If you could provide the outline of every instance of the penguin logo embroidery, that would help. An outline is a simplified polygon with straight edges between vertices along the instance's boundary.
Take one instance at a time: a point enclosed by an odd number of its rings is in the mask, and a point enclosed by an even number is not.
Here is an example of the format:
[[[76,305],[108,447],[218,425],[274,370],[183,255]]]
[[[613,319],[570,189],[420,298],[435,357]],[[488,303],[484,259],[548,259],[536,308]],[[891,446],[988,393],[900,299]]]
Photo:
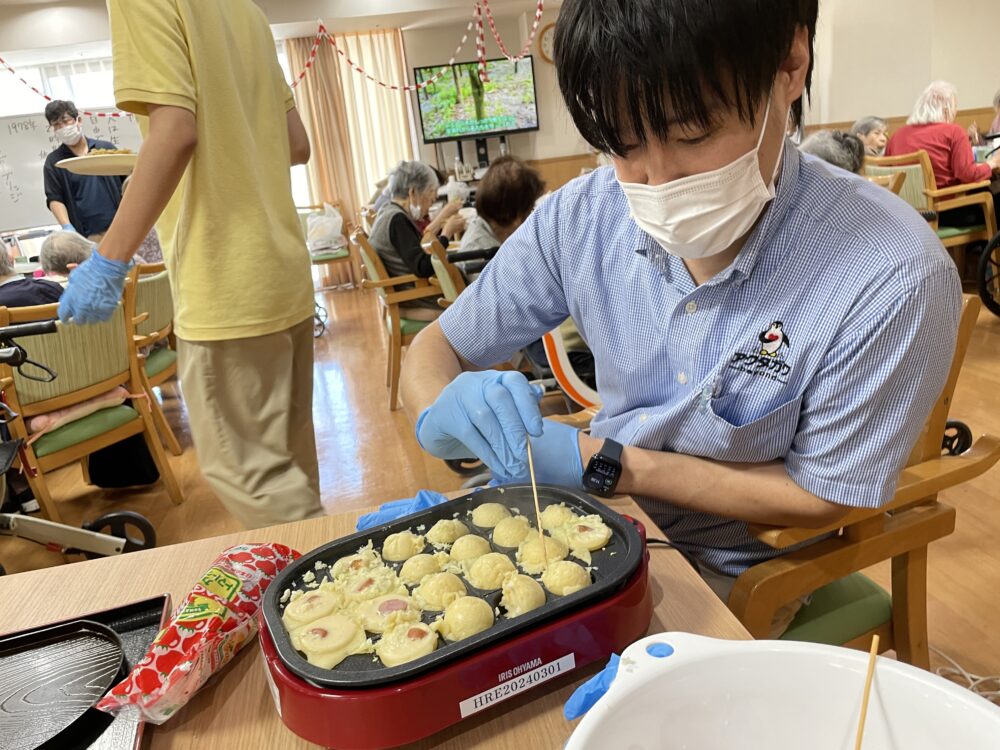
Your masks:
[[[782,320],[775,320],[762,332],[757,335],[757,340],[751,351],[734,353],[728,365],[729,369],[735,370],[752,376],[765,378],[786,385],[792,370],[792,364],[787,361],[791,350],[791,340]]]
[[[785,355],[783,349],[790,349],[791,345],[787,334],[784,330],[783,322],[779,320],[773,322],[767,330],[759,334],[760,348],[759,354],[762,356],[777,357]]]

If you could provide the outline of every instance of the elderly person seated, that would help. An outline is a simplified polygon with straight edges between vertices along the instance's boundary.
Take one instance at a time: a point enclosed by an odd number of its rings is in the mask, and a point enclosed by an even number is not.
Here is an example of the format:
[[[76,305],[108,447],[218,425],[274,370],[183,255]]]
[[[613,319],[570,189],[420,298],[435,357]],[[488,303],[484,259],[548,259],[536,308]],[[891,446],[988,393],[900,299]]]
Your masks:
[[[528,218],[544,191],[544,183],[536,171],[514,156],[506,155],[493,161],[477,188],[476,203],[477,216],[471,221],[462,239],[460,252],[495,250]]]
[[[882,156],[885,151],[888,135],[887,123],[882,119],[874,116],[867,116],[857,120],[852,126],[849,132],[861,140],[865,148],[865,154],[869,156]]]
[[[22,307],[48,304],[58,302],[64,290],[60,284],[44,279],[26,278],[15,270],[13,261],[7,252],[0,248],[0,306],[9,307]]]
[[[39,260],[46,279],[65,286],[72,268],[81,264],[90,257],[94,246],[92,242],[75,232],[64,231],[51,233],[44,241],[40,251]]]
[[[919,97],[906,125],[897,130],[889,140],[886,149],[886,156],[896,156],[924,150],[928,153],[938,188],[989,180],[1000,167],[1000,155],[994,154],[983,164],[975,163],[972,149],[965,130],[954,122],[958,111],[956,88],[948,82],[938,81],[929,85]],[[966,226],[982,223],[982,212],[979,207],[971,206],[941,212],[938,222],[947,226]],[[1000,201],[994,200],[994,209],[1000,219]]]
[[[370,243],[381,259],[389,276],[403,276],[412,274],[420,278],[430,278],[435,274],[430,255],[422,249],[422,233],[416,223],[428,213],[430,205],[435,201],[440,183],[436,174],[428,165],[414,161],[402,161],[390,175],[389,188],[391,200],[381,208],[374,222],[369,239]],[[434,298],[417,300],[401,305],[403,316],[416,320],[434,320],[442,311]],[[439,239],[446,248],[451,238],[464,228],[464,219],[459,215],[453,215],[445,221]]]
[[[815,156],[848,172],[859,174],[864,164],[865,146],[858,137],[841,131],[819,131],[808,136],[799,147],[802,152]]]

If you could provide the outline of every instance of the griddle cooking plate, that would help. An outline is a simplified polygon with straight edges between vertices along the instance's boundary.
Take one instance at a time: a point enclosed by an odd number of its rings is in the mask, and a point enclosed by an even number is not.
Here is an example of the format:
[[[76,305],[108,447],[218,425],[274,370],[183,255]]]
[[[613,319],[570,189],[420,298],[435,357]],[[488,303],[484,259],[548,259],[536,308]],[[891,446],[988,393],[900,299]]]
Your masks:
[[[0,743],[1,750],[31,750],[53,740],[85,715],[110,688],[121,674],[124,658],[122,644],[116,633],[102,624],[81,620],[0,640]]]
[[[464,522],[472,532],[488,539],[493,550],[506,554],[515,563],[514,550],[493,545],[489,531],[472,525],[470,511],[481,503],[496,502],[517,510],[535,525],[533,496],[529,484],[480,490],[434,507],[329,543],[308,553],[284,569],[264,594],[263,618],[280,657],[292,672],[316,686],[343,689],[374,687],[409,678],[482,648],[496,645],[509,636],[560,616],[587,602],[607,596],[624,585],[639,566],[643,545],[639,532],[630,521],[584,493],[553,486],[538,485],[540,506],[562,503],[580,515],[598,515],[612,530],[611,540],[603,549],[592,553],[592,585],[568,596],[556,597],[546,591],[546,604],[515,619],[499,617],[493,627],[474,636],[452,643],[444,642],[431,654],[395,667],[385,667],[370,654],[349,656],[333,669],[322,669],[311,664],[292,645],[281,619],[285,606],[279,600],[286,589],[309,591],[301,577],[312,570],[318,581],[326,580],[330,570],[314,571],[314,565],[319,561],[331,566],[338,559],[355,553],[371,540],[375,549],[380,550],[386,537],[393,533],[423,525],[427,531],[438,520],[456,517]],[[484,599],[494,608],[499,606],[501,591],[486,592],[475,589],[463,578],[470,594]],[[425,613],[422,621],[430,623],[441,613]],[[400,564],[386,563],[398,572]],[[434,551],[429,544],[425,552]]]

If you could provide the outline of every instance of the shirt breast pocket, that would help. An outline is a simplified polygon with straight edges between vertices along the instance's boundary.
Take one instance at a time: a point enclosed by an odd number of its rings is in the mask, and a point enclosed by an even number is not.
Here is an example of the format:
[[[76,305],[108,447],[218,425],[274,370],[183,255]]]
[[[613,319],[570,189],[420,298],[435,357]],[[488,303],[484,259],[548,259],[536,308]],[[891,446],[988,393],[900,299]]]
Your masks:
[[[699,411],[702,418],[699,425],[708,446],[712,446],[712,457],[721,460],[740,462],[767,462],[786,455],[790,448],[798,428],[802,396],[798,396],[758,416],[751,414],[749,419],[740,418],[747,414],[734,399],[739,399],[742,394],[732,394],[710,401],[705,409]]]

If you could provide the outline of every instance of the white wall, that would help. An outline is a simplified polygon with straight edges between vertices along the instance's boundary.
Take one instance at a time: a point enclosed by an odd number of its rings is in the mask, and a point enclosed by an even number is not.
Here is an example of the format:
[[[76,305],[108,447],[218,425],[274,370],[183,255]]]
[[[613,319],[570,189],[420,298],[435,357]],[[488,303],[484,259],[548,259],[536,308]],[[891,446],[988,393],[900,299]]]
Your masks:
[[[539,119],[539,131],[508,136],[508,142],[511,153],[524,159],[541,159],[585,153],[588,147],[576,130],[563,103],[557,84],[555,68],[540,56],[536,37],[529,51],[533,58]],[[440,27],[403,29],[404,47],[409,68],[445,63],[449,59],[465,31],[465,23]],[[518,53],[529,35],[533,17],[533,12],[527,16],[497,18],[499,34],[512,54]],[[457,61],[475,60],[475,39],[474,28]],[[418,133],[419,152],[416,158],[433,163],[436,159],[434,146],[424,145]],[[451,168],[457,147],[449,142],[441,145],[443,155],[442,168]],[[489,58],[502,56],[487,26],[486,31],[486,53]],[[468,140],[463,145],[466,162],[474,160],[474,140]],[[554,20],[556,14],[547,12],[540,23],[539,31]],[[496,139],[489,139],[491,155],[495,155],[498,144]],[[419,118],[415,124],[419,130]]]
[[[102,0],[63,0],[57,5],[0,5],[0,51],[26,50],[36,48],[78,44],[108,40],[110,36],[106,5]]]
[[[808,119],[812,123],[850,121],[868,113],[890,118],[908,114],[917,96],[930,81],[943,78],[958,86],[960,107],[966,109],[991,106],[993,94],[1000,85],[1000,68],[995,64],[992,31],[1000,27],[1000,3],[995,0],[822,0],[817,38],[814,95]]]

